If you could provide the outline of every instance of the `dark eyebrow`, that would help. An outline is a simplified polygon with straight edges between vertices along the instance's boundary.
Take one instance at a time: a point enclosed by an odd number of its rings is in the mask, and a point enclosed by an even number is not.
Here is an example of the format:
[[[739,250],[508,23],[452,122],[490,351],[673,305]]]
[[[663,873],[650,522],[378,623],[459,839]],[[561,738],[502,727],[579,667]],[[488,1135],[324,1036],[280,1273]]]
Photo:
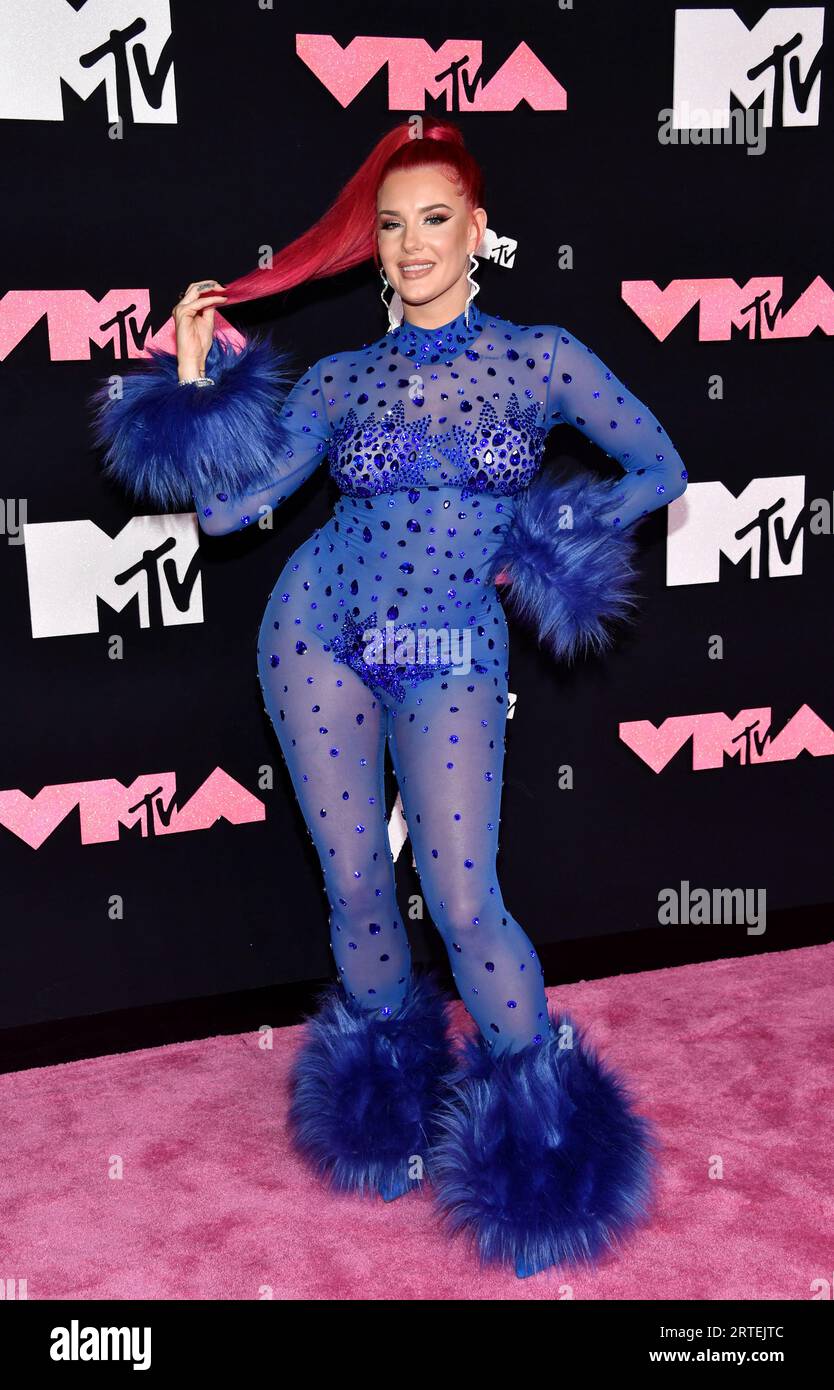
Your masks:
[[[417,211],[424,212],[439,208],[444,208],[452,212],[453,210],[449,205],[440,203],[419,207]],[[396,210],[386,209],[378,209],[378,215],[399,215]]]

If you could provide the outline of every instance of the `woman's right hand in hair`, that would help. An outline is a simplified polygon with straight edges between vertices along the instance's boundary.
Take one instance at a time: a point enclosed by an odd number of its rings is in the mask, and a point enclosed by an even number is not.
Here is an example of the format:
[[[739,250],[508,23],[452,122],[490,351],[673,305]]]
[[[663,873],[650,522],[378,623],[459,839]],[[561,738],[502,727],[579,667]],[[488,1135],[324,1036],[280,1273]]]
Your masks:
[[[226,301],[227,295],[220,293],[225,287],[212,278],[190,283],[180,301],[174,307],[173,312],[176,328],[176,345],[179,380],[190,380],[204,373],[207,356],[213,340],[214,330],[215,306]]]

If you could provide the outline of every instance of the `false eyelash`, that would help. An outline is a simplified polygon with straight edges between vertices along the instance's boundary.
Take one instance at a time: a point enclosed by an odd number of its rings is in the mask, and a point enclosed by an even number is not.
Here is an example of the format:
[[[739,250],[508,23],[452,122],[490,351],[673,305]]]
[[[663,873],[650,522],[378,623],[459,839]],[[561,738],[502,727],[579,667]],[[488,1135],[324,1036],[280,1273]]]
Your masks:
[[[438,219],[441,225],[450,220],[449,216],[443,216],[440,214],[431,214],[429,220],[434,218]],[[380,227],[381,230],[388,230],[391,226],[401,225],[395,222],[385,221]]]

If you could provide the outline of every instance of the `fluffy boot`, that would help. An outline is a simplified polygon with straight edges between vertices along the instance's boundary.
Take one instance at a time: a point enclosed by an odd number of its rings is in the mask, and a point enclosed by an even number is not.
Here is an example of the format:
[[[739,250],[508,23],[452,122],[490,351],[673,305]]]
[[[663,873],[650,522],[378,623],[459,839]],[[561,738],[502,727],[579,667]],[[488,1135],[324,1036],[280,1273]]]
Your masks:
[[[554,1032],[541,1043],[493,1056],[481,1034],[465,1039],[459,1065],[450,1079],[450,1098],[438,1120],[440,1136],[430,1156],[436,1199],[443,1223],[450,1232],[466,1231],[484,1265],[507,1264],[522,1278],[558,1264],[593,1266],[600,1253],[617,1249],[641,1223],[650,1205],[658,1163],[659,1140],[650,1122],[634,1112],[632,1099],[620,1074],[601,1062],[567,1014],[551,1015]]]
[[[431,975],[414,975],[400,1011],[386,1019],[357,1007],[337,981],[320,994],[317,1013],[306,1021],[307,1033],[291,1072],[289,1126],[293,1146],[332,1190],[395,1198],[417,1185],[427,1173],[429,1149],[434,1138],[434,1112],[448,1096],[446,1078],[454,1069],[454,1056],[445,1027],[445,1006],[451,1000]]]

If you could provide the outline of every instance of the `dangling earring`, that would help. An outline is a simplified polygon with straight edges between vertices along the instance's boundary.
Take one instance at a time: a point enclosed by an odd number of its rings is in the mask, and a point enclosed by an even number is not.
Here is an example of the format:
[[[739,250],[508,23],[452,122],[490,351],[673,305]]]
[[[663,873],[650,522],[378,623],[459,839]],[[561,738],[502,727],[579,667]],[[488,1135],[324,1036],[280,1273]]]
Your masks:
[[[390,301],[385,301],[385,292],[390,286],[382,266],[379,271],[383,281],[383,286],[380,295],[387,310],[389,322],[388,333],[392,332],[402,324],[404,313],[404,307],[399,292],[394,291]]]
[[[475,255],[471,252],[469,256],[470,264],[467,274],[467,278],[471,286],[470,293],[465,305],[465,322],[468,329],[469,326],[469,312],[470,306],[475,296],[480,292],[480,287],[473,277],[473,272],[478,269],[479,264]]]

